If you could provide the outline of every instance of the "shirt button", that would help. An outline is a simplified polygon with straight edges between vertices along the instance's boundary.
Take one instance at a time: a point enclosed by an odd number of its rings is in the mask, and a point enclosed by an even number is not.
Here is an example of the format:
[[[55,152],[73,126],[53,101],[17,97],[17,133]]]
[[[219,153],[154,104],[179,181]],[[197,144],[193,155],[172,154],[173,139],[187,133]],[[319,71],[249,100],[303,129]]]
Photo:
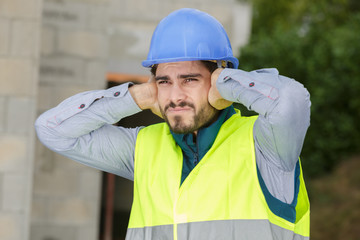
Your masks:
[[[81,104],[79,107],[79,109],[83,109],[85,106],[85,104]]]
[[[118,97],[120,94],[119,90],[118,92],[115,92],[114,95],[116,97]]]
[[[232,77],[228,76],[227,76],[223,79],[226,81],[230,79]]]
[[[253,87],[255,84],[256,83],[253,82],[249,83],[249,87]]]

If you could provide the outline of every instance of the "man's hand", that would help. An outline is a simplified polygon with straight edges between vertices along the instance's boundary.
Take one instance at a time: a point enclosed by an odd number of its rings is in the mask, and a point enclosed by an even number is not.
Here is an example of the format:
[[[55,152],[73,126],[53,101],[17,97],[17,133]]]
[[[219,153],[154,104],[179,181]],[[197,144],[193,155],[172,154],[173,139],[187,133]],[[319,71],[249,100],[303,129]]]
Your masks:
[[[211,78],[211,87],[209,91],[208,98],[209,103],[215,108],[219,110],[220,110],[224,109],[228,107],[233,103],[227,100],[226,100],[222,97],[217,89],[216,84],[216,82],[219,76],[223,69],[224,68],[218,68],[212,73]]]
[[[134,85],[129,88],[129,91],[133,98],[137,104],[142,110],[149,109],[155,114],[158,116],[162,118],[162,116],[159,107],[157,97],[157,87],[155,81],[153,81],[153,77],[151,77],[147,83],[140,84]]]

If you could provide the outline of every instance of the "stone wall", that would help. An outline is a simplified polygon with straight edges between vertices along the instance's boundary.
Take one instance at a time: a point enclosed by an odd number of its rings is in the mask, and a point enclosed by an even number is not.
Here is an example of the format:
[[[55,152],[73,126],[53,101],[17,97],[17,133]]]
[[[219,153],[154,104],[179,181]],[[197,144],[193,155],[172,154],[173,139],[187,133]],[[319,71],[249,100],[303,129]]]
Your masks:
[[[107,21],[108,1],[100,0],[83,1],[79,0],[44,0],[42,14],[43,20],[41,38],[41,57],[39,71],[39,86],[37,106],[38,114],[57,105],[66,98],[80,92],[96,89],[104,89],[106,84],[107,35],[106,30]],[[101,172],[79,164],[50,151],[37,141],[36,148],[31,226],[31,240],[79,240],[83,239],[92,240],[98,239],[101,181]]]
[[[0,7],[0,240],[27,240],[29,235],[30,209],[33,171],[34,149],[34,134],[32,126],[36,115],[36,104],[39,58],[39,40],[41,25],[41,0],[0,0]]]

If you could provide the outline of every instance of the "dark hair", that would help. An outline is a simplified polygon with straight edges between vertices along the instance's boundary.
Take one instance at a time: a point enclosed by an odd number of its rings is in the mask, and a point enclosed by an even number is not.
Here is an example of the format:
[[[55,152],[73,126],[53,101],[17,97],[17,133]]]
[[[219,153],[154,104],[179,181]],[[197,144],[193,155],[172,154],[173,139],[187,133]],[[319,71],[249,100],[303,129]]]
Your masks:
[[[154,64],[153,66],[152,64],[150,71],[153,76],[156,76],[156,72],[158,65],[159,64]]]
[[[201,60],[200,62],[208,69],[211,74],[218,68],[218,66],[216,62]],[[150,70],[152,75],[154,76],[156,75],[156,71],[158,66],[158,64],[154,64],[154,66],[153,64]]]

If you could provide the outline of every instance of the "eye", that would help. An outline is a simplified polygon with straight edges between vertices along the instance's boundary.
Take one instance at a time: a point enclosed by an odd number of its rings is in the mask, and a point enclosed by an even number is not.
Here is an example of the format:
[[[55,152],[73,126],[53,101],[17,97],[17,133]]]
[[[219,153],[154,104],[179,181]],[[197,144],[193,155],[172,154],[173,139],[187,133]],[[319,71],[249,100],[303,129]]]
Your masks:
[[[198,80],[195,78],[187,78],[186,77],[185,82],[189,83],[187,82],[193,82]]]
[[[169,84],[169,81],[167,80],[160,80],[156,82],[158,83],[156,84],[160,85]]]

